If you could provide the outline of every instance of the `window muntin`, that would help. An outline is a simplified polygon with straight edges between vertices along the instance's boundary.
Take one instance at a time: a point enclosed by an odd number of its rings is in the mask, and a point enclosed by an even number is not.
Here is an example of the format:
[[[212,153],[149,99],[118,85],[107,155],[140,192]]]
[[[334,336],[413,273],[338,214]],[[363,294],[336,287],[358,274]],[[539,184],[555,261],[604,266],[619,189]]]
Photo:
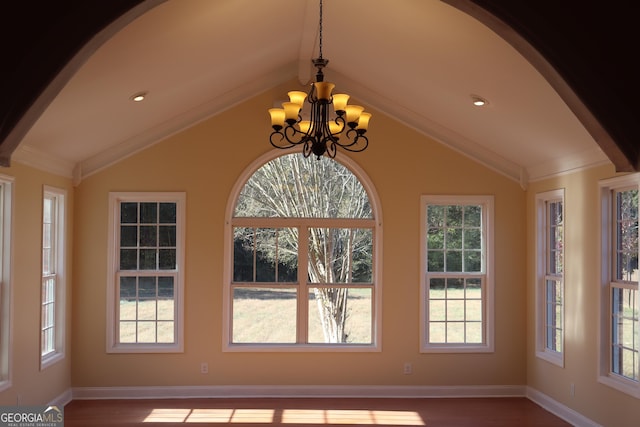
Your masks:
[[[554,190],[547,192],[541,193],[536,196],[537,222],[537,270],[536,287],[537,291],[536,300],[536,355],[541,358],[560,366],[564,364],[563,352],[564,342],[564,190]]]
[[[375,241],[378,223],[374,222],[372,205],[363,184],[351,170],[332,159],[322,159],[311,162],[296,153],[275,158],[257,168],[238,191],[238,199],[232,199],[233,209],[230,225],[229,287],[225,297],[230,307],[225,318],[228,332],[225,348],[229,350],[277,348],[281,349],[314,350],[347,348],[376,349],[379,344],[376,325],[379,301],[376,285]]]
[[[601,220],[602,226],[602,272],[600,332],[599,381],[616,389],[640,398],[640,365],[639,354],[640,346],[638,286],[638,221],[640,177],[637,173],[600,181],[602,203]]]
[[[108,350],[112,352],[171,352],[182,351],[182,318],[184,225],[185,193],[112,193],[110,197],[111,209],[110,227],[111,233],[112,274],[109,284],[109,297]]]
[[[42,272],[41,295],[41,364],[43,368],[53,363],[64,356],[64,336],[65,328],[64,324],[65,316],[64,310],[65,305],[64,270],[65,258],[64,241],[65,219],[65,191],[49,187],[45,187],[43,195],[42,226]]]
[[[476,352],[493,351],[492,322],[493,286],[491,277],[491,240],[493,201],[492,196],[422,196],[421,248],[423,270],[421,290],[421,352]]]

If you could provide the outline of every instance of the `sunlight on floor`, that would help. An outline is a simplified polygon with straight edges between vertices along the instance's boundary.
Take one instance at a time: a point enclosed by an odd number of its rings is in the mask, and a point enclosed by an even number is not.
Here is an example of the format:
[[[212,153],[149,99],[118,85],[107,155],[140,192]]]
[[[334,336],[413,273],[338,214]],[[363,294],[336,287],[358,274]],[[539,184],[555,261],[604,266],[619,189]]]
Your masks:
[[[285,424],[321,424],[330,425],[334,424],[369,425],[424,426],[424,422],[417,412],[407,411],[358,410],[288,409],[279,410],[269,409],[182,409],[178,408],[168,409],[154,409],[143,422],[164,423],[249,423],[270,424],[274,423]]]

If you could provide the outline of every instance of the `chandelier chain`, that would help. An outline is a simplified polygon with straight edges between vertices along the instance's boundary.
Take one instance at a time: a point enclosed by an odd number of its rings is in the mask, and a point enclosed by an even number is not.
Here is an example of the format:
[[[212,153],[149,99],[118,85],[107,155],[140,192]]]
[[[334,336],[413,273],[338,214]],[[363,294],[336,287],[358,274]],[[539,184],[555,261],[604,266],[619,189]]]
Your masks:
[[[319,5],[319,58],[323,60],[323,54],[322,56],[323,48],[323,2],[324,1],[320,0]]]

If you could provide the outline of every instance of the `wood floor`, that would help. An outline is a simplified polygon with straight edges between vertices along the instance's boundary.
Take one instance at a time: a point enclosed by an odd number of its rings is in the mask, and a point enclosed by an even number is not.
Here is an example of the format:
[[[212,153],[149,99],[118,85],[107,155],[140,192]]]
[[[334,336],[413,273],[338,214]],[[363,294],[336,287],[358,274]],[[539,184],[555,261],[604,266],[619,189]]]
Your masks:
[[[565,427],[570,425],[526,398],[396,398],[391,399],[371,398],[318,398],[291,398],[245,399],[226,398],[222,399],[147,399],[125,400],[74,400],[64,408],[64,427],[98,427],[102,426],[149,427],[174,427],[195,424],[202,426],[233,425],[237,427],[258,426],[368,426],[489,427]]]

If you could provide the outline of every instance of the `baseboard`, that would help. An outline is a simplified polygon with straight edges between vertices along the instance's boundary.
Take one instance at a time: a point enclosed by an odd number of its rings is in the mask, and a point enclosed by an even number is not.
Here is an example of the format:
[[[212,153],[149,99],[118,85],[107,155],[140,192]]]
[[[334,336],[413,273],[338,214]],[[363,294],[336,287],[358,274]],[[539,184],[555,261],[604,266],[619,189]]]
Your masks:
[[[479,397],[524,397],[526,393],[526,387],[521,385],[507,386],[292,386],[229,386],[172,386],[142,387],[78,387],[72,389],[73,399],[136,399],[159,398],[250,398],[254,397],[263,398],[267,397],[282,398],[305,397],[311,398],[332,397],[388,398]]]
[[[548,396],[530,387],[527,387],[525,396],[548,411],[577,427],[604,427],[587,418],[581,414],[560,403]]]
[[[73,400],[73,393],[72,389],[68,389],[48,403],[49,406],[54,406],[63,407],[67,404]]]

